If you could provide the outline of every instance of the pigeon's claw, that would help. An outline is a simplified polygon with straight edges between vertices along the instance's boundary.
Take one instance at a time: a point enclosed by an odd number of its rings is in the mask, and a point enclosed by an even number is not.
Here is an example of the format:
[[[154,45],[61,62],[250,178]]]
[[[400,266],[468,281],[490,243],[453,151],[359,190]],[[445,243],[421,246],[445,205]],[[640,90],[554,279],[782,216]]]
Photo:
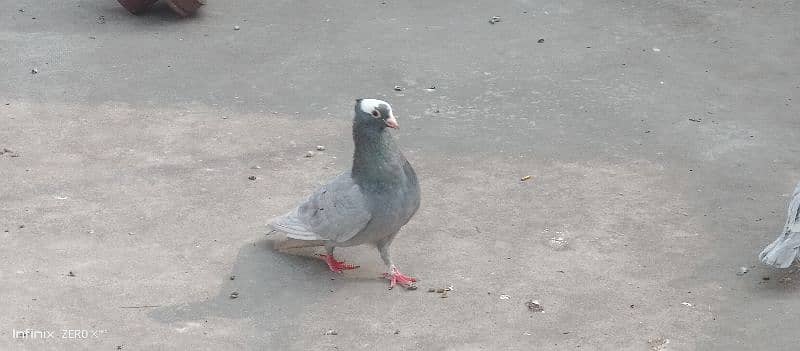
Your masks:
[[[359,268],[360,266],[349,264],[342,261],[337,260],[331,255],[320,254],[319,256],[323,258],[332,272],[338,273],[342,273],[343,270],[351,270]]]
[[[416,278],[410,277],[403,274],[394,267],[389,273],[384,273],[383,276],[390,281],[390,285],[389,290],[393,289],[398,284],[410,290],[414,290],[417,288],[414,284],[417,280]]]

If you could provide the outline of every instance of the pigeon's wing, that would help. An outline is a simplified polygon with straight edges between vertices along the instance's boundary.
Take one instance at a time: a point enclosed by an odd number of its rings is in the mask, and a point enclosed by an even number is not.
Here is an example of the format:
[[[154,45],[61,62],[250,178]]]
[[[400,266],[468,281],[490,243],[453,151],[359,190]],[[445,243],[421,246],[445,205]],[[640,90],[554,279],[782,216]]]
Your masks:
[[[785,226],[786,230],[794,232],[800,232],[800,184],[799,182],[794,191],[792,200],[789,205],[788,210],[787,222]]]
[[[794,192],[788,207],[787,220],[784,230],[780,236],[763,250],[759,256],[760,260],[764,263],[770,265],[780,268],[786,268],[790,266],[800,253],[800,185],[799,183]]]
[[[288,237],[304,240],[328,240],[336,242],[345,242],[361,231],[371,219],[366,200],[360,188],[353,180],[349,172],[346,172],[315,191],[308,199],[286,215],[271,220],[270,226],[277,230],[286,232]]]

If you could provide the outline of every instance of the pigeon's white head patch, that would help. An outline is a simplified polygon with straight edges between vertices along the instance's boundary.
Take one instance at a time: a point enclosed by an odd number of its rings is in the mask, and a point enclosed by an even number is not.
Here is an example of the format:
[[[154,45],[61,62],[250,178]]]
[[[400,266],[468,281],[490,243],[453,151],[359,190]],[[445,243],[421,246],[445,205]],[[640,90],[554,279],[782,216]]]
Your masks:
[[[382,118],[387,116],[382,116],[378,108],[381,105],[385,105],[387,111],[391,114],[392,110],[390,105],[386,102],[382,100],[374,99],[362,99],[360,103],[360,107],[362,111],[366,113],[371,115],[376,118]]]

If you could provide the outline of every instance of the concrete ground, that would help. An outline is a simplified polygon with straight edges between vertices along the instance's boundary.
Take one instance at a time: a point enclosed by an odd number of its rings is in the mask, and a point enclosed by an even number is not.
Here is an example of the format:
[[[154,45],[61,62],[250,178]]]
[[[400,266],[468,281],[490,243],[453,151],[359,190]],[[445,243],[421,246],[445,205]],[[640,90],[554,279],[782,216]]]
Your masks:
[[[796,1],[380,1],[210,1],[195,18],[178,20],[163,4],[143,16],[130,16],[114,0],[3,1],[0,13],[0,148],[13,150],[0,155],[0,350],[794,350],[798,341],[800,274],[761,267],[756,255],[782,229],[788,197],[800,176],[800,108],[800,41]],[[403,271],[420,279],[418,291],[388,290],[378,252],[366,246],[338,250],[340,256],[362,268],[336,276],[307,249],[292,255],[273,251],[264,223],[291,208],[324,180],[348,168],[351,152],[350,121],[356,97],[381,97],[392,103],[402,128],[395,134],[422,180],[423,206],[394,244],[395,259]],[[426,290],[453,286],[446,299]],[[303,156],[318,144],[328,148],[310,159]],[[545,313],[529,311],[528,300],[538,300]],[[19,330],[40,331],[21,338]]]

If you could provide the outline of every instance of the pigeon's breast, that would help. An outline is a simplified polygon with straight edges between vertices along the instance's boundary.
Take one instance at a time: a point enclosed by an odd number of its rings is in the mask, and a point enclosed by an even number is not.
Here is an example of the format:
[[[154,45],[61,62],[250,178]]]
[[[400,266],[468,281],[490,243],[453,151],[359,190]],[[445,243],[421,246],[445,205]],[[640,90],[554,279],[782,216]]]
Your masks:
[[[373,243],[396,235],[400,230],[410,219],[414,214],[419,205],[419,192],[418,187],[403,190],[398,187],[393,187],[383,191],[371,192],[368,197],[371,209],[371,219],[362,231],[348,241],[341,244],[338,246],[352,246],[367,243]]]

